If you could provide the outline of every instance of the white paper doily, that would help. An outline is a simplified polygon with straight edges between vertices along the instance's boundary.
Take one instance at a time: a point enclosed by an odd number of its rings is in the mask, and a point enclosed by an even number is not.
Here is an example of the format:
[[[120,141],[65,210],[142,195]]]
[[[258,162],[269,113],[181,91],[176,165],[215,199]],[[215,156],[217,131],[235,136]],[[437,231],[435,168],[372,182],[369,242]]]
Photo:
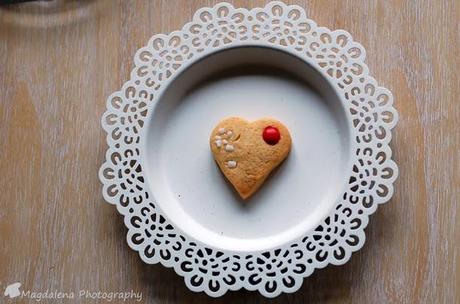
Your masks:
[[[391,92],[379,86],[369,73],[365,62],[365,49],[353,40],[348,32],[341,30],[332,31],[317,25],[307,18],[303,9],[294,5],[288,6],[280,2],[271,2],[263,8],[247,9],[236,8],[224,2],[210,8],[203,8],[197,11],[192,21],[179,30],[166,35],[160,34],[153,36],[147,45],[136,52],[130,80],[108,98],[107,109],[102,118],[102,125],[107,134],[108,149],[105,162],[98,173],[103,184],[103,195],[106,201],[115,205],[121,214],[128,229],[127,240],[130,247],[139,252],[140,258],[148,264],[159,263],[172,268],[184,278],[186,284],[192,291],[203,291],[214,298],[223,295],[228,290],[256,290],[266,297],[274,297],[283,292],[290,293],[300,288],[304,277],[311,275],[316,268],[323,268],[329,264],[340,265],[348,261],[352,253],[363,246],[365,239],[364,231],[370,215],[376,210],[378,205],[389,200],[393,193],[393,183],[398,173],[396,164],[392,161],[390,148],[391,130],[396,124],[397,116]],[[349,110],[356,149],[347,188],[337,202],[333,211],[319,226],[306,232],[302,237],[272,249],[243,252],[217,249],[204,244],[173,225],[154,200],[146,181],[140,159],[142,153],[141,142],[142,130],[149,116],[149,110],[159,97],[162,90],[170,84],[172,78],[194,62],[217,50],[244,45],[275,47],[295,55],[317,69],[334,87]]]

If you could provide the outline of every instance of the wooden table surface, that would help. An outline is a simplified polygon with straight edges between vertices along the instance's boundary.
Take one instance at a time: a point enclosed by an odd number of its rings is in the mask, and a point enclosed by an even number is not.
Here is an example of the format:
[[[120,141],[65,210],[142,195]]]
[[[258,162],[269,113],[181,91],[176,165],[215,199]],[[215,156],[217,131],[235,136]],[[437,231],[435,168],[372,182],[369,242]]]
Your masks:
[[[114,207],[104,203],[97,174],[106,150],[105,135],[100,126],[100,118],[105,109],[105,99],[128,79],[134,53],[154,34],[179,29],[199,7],[213,5],[216,1],[183,0],[141,1],[82,0],[78,1],[57,1],[0,6],[0,215],[0,293],[10,283],[21,281],[23,289],[68,291],[89,290],[142,292],[145,301],[157,303],[267,303],[258,293],[245,291],[231,292],[216,300],[189,291],[173,271],[157,265],[145,265],[126,244],[124,224]],[[409,1],[317,1],[292,1],[305,8],[309,16],[322,26],[347,29],[367,50],[367,63],[378,82],[392,91],[400,118],[392,143],[394,157],[400,169],[393,199],[379,209],[366,229],[367,242],[362,250],[354,254],[349,263],[340,267],[332,266],[314,273],[295,294],[280,296],[271,303],[460,303],[460,127],[459,33],[460,2],[455,0]],[[252,7],[264,5],[265,1],[241,1],[231,1],[237,6]],[[92,303],[81,298],[71,302]]]

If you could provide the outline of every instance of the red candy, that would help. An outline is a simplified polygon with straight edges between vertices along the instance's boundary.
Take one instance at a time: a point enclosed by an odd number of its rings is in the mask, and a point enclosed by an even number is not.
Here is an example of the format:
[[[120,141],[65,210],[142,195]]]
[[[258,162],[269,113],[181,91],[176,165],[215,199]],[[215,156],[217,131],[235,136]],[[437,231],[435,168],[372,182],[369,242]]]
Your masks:
[[[279,141],[281,137],[280,133],[278,129],[272,126],[269,126],[265,128],[263,132],[263,138],[266,143],[270,145],[276,145]]]

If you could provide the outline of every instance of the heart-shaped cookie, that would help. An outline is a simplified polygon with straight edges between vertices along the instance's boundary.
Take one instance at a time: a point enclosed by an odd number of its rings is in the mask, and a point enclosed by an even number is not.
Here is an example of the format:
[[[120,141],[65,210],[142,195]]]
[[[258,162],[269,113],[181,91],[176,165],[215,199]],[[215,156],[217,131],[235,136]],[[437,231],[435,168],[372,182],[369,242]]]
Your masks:
[[[288,129],[278,121],[270,118],[266,118],[251,122],[237,117],[232,117],[223,120],[215,127],[210,136],[210,146],[216,162],[225,176],[231,183],[243,199],[246,199],[256,192],[266,179],[272,170],[278,166],[286,157],[289,153],[291,146],[291,138]]]

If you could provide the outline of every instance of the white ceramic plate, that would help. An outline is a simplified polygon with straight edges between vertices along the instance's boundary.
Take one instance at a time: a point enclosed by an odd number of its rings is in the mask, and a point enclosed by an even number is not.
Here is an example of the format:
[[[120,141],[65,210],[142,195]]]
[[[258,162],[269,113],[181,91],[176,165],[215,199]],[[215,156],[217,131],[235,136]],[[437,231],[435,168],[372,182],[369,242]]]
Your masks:
[[[321,28],[305,17],[305,12],[299,7],[273,2],[264,7],[251,10],[237,9],[225,3],[198,11],[193,20],[180,31],[152,37],[148,45],[137,52],[131,80],[111,96],[102,123],[108,134],[107,160],[100,170],[106,200],[115,205],[124,216],[128,229],[128,243],[148,263],[161,262],[183,276],[188,287],[195,291],[203,291],[212,296],[220,296],[228,290],[246,289],[259,291],[267,297],[297,290],[306,276],[329,263],[342,264],[365,242],[363,230],[378,204],[385,202],[392,196],[392,184],[397,175],[397,167],[391,159],[391,151],[388,145],[397,117],[389,91],[377,85],[364,64],[364,48],[351,40],[349,33]],[[209,149],[209,133],[219,121],[230,116],[239,116],[251,120],[270,116],[284,123],[290,130],[293,142],[291,154],[247,203],[242,202],[220,172]]]

